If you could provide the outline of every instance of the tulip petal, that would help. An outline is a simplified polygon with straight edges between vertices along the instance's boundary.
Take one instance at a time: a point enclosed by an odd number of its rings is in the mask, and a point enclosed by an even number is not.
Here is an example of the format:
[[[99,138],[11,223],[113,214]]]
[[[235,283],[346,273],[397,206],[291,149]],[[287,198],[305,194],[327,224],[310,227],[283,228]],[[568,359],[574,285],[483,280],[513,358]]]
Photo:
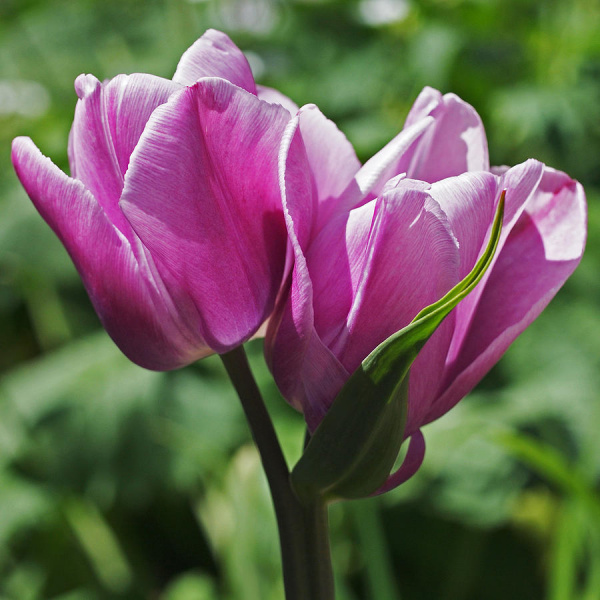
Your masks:
[[[468,171],[489,171],[488,147],[484,128],[481,119],[473,107],[453,94],[443,94],[427,86],[418,97],[406,120],[405,127],[411,127],[427,116],[434,117],[435,123],[420,140],[406,169],[407,176],[432,183],[448,177],[459,175]]]
[[[488,173],[468,173],[463,175],[447,179],[432,185],[430,193],[446,215],[449,226],[458,243],[459,269],[458,278],[462,279],[470,272],[484,249],[487,236],[494,217],[494,208],[497,192],[497,182],[495,177]],[[410,398],[409,415],[406,429],[408,436],[419,428],[432,403],[437,397],[443,376],[447,356],[455,329],[455,320],[456,310],[446,318],[420,352],[411,370],[410,381]]]
[[[269,323],[265,347],[266,359],[282,394],[294,407],[303,412],[310,431],[314,430],[349,376],[349,374],[320,339],[314,327],[313,288],[303,247],[309,244],[317,211],[318,200],[305,145],[302,138],[298,115],[289,123],[283,136],[279,160],[281,197],[290,246],[294,261],[289,287]]]
[[[409,324],[421,309],[440,299],[458,280],[458,254],[457,243],[450,230],[445,216],[438,205],[427,192],[427,183],[404,179],[398,182],[398,187],[387,192],[377,199],[369,238],[358,241],[357,246],[364,245],[367,257],[344,329],[330,347],[348,371],[353,372],[368,353],[392,334]]]
[[[285,259],[285,225],[281,216],[277,174],[277,149],[290,115],[285,109],[259,100],[254,96],[222,79],[206,78],[174,95],[169,101],[154,112],[132,156],[131,165],[126,177],[121,206],[144,244],[149,248],[160,270],[171,273],[194,302],[201,317],[201,335],[216,352],[225,352],[251,337],[271,312],[282,278]]]
[[[332,121],[326,118],[315,105],[305,105],[298,111],[298,128],[306,153],[308,163],[315,188],[318,205],[318,229],[340,210],[340,197],[346,188],[350,185],[361,166],[352,145]]]
[[[433,124],[433,118],[425,117],[409,127],[405,127],[401,132],[369,160],[365,164],[358,172],[336,205],[337,214],[346,212],[361,205],[382,193],[385,185],[388,181],[397,176],[405,173],[415,148],[426,130]]]
[[[522,213],[509,233],[480,295],[476,306],[453,362],[447,365],[443,394],[436,402],[426,421],[431,421],[445,413],[475,386],[516,338],[541,312],[578,265],[584,248],[586,235],[586,218],[585,197],[582,187],[566,175],[546,167],[538,186],[528,200]]]
[[[395,488],[409,480],[418,471],[422,464],[424,459],[426,447],[424,437],[421,431],[417,430],[410,438],[409,445],[406,455],[400,467],[393,473],[388,478],[384,485],[377,490],[374,495],[379,495]]]
[[[458,242],[460,258],[460,279],[464,278],[472,269],[485,245],[485,240],[494,217],[495,203],[499,196],[497,178],[490,173],[476,172],[449,178],[433,184],[430,191],[431,196],[437,201],[447,218],[451,229]]]
[[[352,211],[347,216],[341,215],[328,223],[311,244],[307,253],[308,268],[312,278],[315,328],[321,339],[326,345],[330,346],[346,327],[346,320],[352,308],[353,299],[357,294],[368,257],[367,244],[372,225],[376,202],[371,202]]]
[[[249,92],[256,95],[256,87],[250,66],[245,56],[226,34],[210,28],[189,48],[185,51],[180,60],[173,78],[174,82],[186,86],[191,86],[200,79],[206,77],[220,77]]]
[[[308,246],[310,238],[336,214],[340,196],[348,186],[360,168],[360,164],[352,146],[343,133],[313,105],[306,105],[301,108],[290,122],[284,135],[285,142],[282,146],[280,158],[280,173],[285,189],[286,202],[291,212],[291,220],[288,227],[295,227],[300,249]]]
[[[461,278],[467,273],[485,246],[485,239],[493,218],[494,203],[502,189],[506,189],[506,203],[502,230],[497,251],[490,268],[474,291],[465,298],[422,350],[411,370],[411,401],[407,429],[409,434],[424,424],[433,405],[438,403],[439,394],[447,387],[448,367],[462,351],[464,339],[476,314],[478,303],[510,232],[539,181],[542,174],[542,163],[531,160],[510,169],[497,183],[494,175],[481,173],[470,173],[438,182],[432,186],[432,195],[438,202],[448,217],[452,229],[459,243],[461,262]]]
[[[260,85],[257,85],[257,97],[260,99],[273,104],[278,104],[282,106],[293,116],[298,112],[299,108],[292,100],[276,89]]]
[[[453,363],[462,351],[463,341],[472,322],[481,296],[486,286],[486,282],[493,272],[495,261],[499,259],[503,247],[515,224],[522,214],[540,182],[543,174],[544,164],[534,160],[529,160],[508,170],[498,181],[498,190],[506,190],[506,199],[503,226],[497,252],[492,265],[478,286],[457,308],[455,312],[456,323],[450,348],[448,352],[447,364]],[[442,379],[446,378],[447,374],[443,375]]]
[[[172,369],[186,364],[211,352],[202,342],[181,320],[172,298],[160,279],[155,278],[153,266],[141,251],[138,260],[129,240],[112,225],[104,210],[80,181],[68,177],[36,148],[29,138],[16,138],[13,143],[12,160],[18,176],[37,209],[64,244],[81,276],[93,304],[104,326],[115,342],[131,360],[147,368],[159,370]]]
[[[72,176],[81,181],[101,205],[111,221],[125,235],[130,238],[131,230],[117,205],[123,188],[124,176],[128,168],[130,157],[153,110],[168,99],[180,86],[168,80],[145,74],[128,75],[120,75],[105,83],[101,83],[93,75],[82,75],[77,78],[75,85],[79,98],[69,140],[69,154]]]

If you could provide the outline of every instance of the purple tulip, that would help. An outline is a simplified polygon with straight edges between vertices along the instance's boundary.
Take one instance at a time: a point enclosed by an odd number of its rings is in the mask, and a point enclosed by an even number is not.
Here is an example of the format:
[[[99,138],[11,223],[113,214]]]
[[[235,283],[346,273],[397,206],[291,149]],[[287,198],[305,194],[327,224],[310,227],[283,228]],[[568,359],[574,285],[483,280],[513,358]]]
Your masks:
[[[226,35],[210,29],[182,56],[172,81],[145,74],[121,75],[102,83],[90,75],[80,75],[74,84],[79,97],[69,141],[70,178],[62,172],[25,137],[13,141],[12,160],[18,176],[37,209],[64,244],[78,270],[103,325],[122,351],[133,361],[147,368],[162,370],[180,367],[213,352],[224,353],[251,337],[272,311],[284,270],[286,234],[278,188],[277,155],[283,130],[297,106],[273,89],[257,88],[245,57]]]
[[[426,88],[417,100],[401,133],[361,168],[347,139],[331,125],[328,139],[318,139],[314,132],[323,130],[324,117],[313,107],[304,107],[288,125],[280,165],[285,218],[295,260],[287,292],[281,296],[267,333],[266,353],[273,375],[284,397],[305,416],[310,432],[315,430],[349,376],[375,347],[406,325],[425,307],[435,302],[470,272],[485,247],[501,191],[507,190],[502,234],[493,263],[477,287],[445,320],[419,354],[410,372],[406,438],[412,438],[404,465],[382,489],[389,489],[410,477],[419,468],[426,448],[419,428],[445,414],[479,382],[521,332],[538,316],[580,262],[586,239],[586,203],[581,184],[533,159],[515,167],[490,170],[486,139],[481,120],[473,108],[455,96]]]

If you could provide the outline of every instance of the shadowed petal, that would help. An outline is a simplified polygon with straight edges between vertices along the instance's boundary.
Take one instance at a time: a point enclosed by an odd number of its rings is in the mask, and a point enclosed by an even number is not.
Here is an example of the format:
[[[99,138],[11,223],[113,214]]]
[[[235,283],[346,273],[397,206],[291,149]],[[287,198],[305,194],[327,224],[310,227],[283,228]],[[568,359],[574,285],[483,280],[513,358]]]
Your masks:
[[[374,495],[378,495],[394,489],[409,479],[418,471],[422,464],[424,458],[426,446],[424,437],[421,431],[417,430],[410,438],[409,445],[406,455],[400,467],[388,477],[387,481],[376,491]]]
[[[368,257],[368,241],[373,221],[375,202],[371,202],[352,211],[347,215],[341,215],[329,222],[322,230],[310,246],[307,255],[308,268],[312,279],[314,292],[313,297],[315,328],[323,342],[329,346],[346,327],[346,320],[352,308],[354,298],[358,292]]]
[[[81,276],[93,304],[104,326],[115,342],[131,360],[147,368],[161,370],[176,368],[212,352],[182,321],[172,298],[162,281],[155,276],[153,267],[140,248],[133,250],[130,241],[112,225],[103,209],[81,182],[68,177],[40,152],[28,138],[16,138],[13,143],[12,159],[18,176],[36,208],[64,244]]]
[[[154,112],[134,152],[130,169],[127,173],[121,206],[144,244],[149,248],[160,271],[170,273],[196,304],[201,320],[201,335],[216,352],[224,352],[251,337],[271,312],[282,278],[285,259],[285,226],[281,213],[277,174],[277,150],[290,114],[285,109],[265,102],[222,79],[207,78],[171,97],[170,101]]]
[[[226,34],[210,28],[182,55],[173,78],[174,82],[186,86],[190,86],[200,79],[206,77],[221,77],[251,93],[256,95],[256,87],[250,66],[245,56]]]

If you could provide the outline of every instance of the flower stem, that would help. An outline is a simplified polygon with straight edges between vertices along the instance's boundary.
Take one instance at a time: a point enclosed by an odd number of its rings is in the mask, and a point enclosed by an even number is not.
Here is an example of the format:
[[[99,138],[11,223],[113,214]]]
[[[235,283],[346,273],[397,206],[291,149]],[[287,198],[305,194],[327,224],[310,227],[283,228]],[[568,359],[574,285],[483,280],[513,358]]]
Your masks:
[[[272,498],[278,524],[286,600],[334,600],[333,576],[330,556],[327,507],[324,502],[319,501],[307,506],[302,505],[291,488],[288,468],[271,420],[249,366],[243,346],[220,356],[239,397],[264,467]]]

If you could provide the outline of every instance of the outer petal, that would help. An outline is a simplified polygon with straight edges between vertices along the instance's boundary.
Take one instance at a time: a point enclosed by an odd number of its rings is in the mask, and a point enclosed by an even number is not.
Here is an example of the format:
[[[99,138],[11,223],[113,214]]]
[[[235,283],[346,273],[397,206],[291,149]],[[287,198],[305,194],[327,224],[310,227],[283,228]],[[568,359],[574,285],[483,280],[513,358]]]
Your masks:
[[[285,260],[285,227],[281,213],[277,176],[277,151],[289,114],[285,109],[265,102],[222,79],[207,78],[173,96],[167,103],[154,112],[134,152],[126,179],[121,205],[136,232],[152,254],[161,272],[170,273],[196,305],[201,319],[200,334],[216,352],[225,352],[252,336],[271,312],[282,279]]]
[[[349,375],[320,339],[314,327],[313,288],[303,247],[310,243],[318,205],[317,190],[313,180],[306,148],[302,138],[298,116],[289,123],[283,138],[279,160],[281,195],[290,248],[294,260],[289,285],[269,323],[265,348],[266,357],[276,382],[284,397],[294,406],[303,412],[310,429],[314,430],[324,415],[332,399],[343,385]]]
[[[421,139],[406,169],[408,177],[425,181],[433,182],[469,171],[489,171],[489,163],[487,142],[483,125],[479,116],[474,108],[453,94],[442,95],[436,90],[426,87],[418,97],[406,120],[405,127],[410,127],[427,116],[432,116],[436,122]]]
[[[210,28],[182,55],[173,78],[174,82],[186,86],[191,86],[202,77],[220,77],[227,80],[251,93],[256,95],[256,87],[250,66],[245,56],[226,34]]]
[[[336,208],[337,213],[344,213],[374,198],[383,192],[385,184],[391,179],[406,172],[407,166],[423,134],[433,123],[433,117],[425,117],[402,131],[373,157],[367,161],[347,188],[338,202]]]
[[[318,229],[329,220],[332,214],[336,214],[340,206],[340,196],[351,183],[361,166],[353,147],[344,135],[333,122],[326,118],[315,105],[305,105],[298,113],[298,133],[302,140],[306,153],[308,167],[312,175],[312,179],[315,189],[318,207]]]
[[[468,173],[461,176],[447,179],[432,185],[430,192],[445,214],[450,228],[458,243],[459,266],[457,280],[463,279],[472,269],[485,245],[494,213],[495,202],[498,194],[496,177],[489,173]],[[444,374],[444,368],[456,325],[456,309],[446,318],[420,352],[411,369],[410,379],[409,412],[406,434],[410,435],[418,429],[437,397]]]
[[[503,246],[539,184],[543,173],[543,164],[533,160],[529,160],[508,170],[498,181],[498,192],[506,189],[506,200],[503,225],[496,254],[487,272],[478,285],[459,305],[454,312],[456,323],[451,346],[448,352],[447,364],[452,364],[461,352],[465,337],[472,323],[481,296],[486,287],[486,283],[493,273],[495,264],[501,255]],[[441,379],[445,379],[446,375]]]
[[[314,289],[315,328],[323,342],[329,346],[335,341],[346,328],[346,322],[359,289],[368,258],[368,241],[372,226],[376,205],[374,201],[353,210],[347,215],[341,215],[331,220],[312,243],[307,253],[307,261]]]
[[[127,170],[130,157],[149,118],[155,108],[166,101],[180,86],[168,80],[145,74],[120,75],[105,83],[100,83],[93,75],[80,75],[74,84],[79,98],[69,140],[69,154],[72,176],[80,180],[99,202],[113,224],[131,240],[131,230],[117,205],[123,188],[124,176]]]
[[[520,333],[537,317],[580,262],[586,240],[586,209],[584,192],[581,186],[566,175],[546,167],[540,182],[508,236],[480,296],[473,316],[454,361],[447,365],[446,378],[442,393],[426,420],[434,420],[446,412],[478,383]]]
[[[330,347],[348,371],[353,372],[367,354],[388,337],[408,324],[422,308],[436,301],[458,281],[458,248],[443,212],[427,191],[427,183],[404,179],[399,181],[396,189],[387,192],[377,200],[371,230],[357,245],[365,247],[366,258],[344,329]],[[351,238],[355,232],[349,231],[346,238]],[[363,234],[365,228],[361,228],[359,235]]]
[[[257,85],[257,94],[258,98],[267,102],[274,104],[279,104],[288,110],[291,116],[293,116],[298,112],[299,108],[292,100],[276,89],[260,85]]]
[[[486,237],[494,218],[496,202],[499,197],[499,192],[497,178],[490,173],[482,172],[473,172],[446,179],[433,184],[430,191],[432,197],[436,200],[447,217],[449,225],[458,242],[460,257],[460,280],[471,271],[487,242]]]
[[[172,369],[189,363],[212,352],[199,337],[183,322],[171,296],[162,281],[155,277],[153,266],[139,249],[140,261],[136,257],[131,244],[110,222],[104,210],[81,182],[68,177],[40,152],[28,138],[17,138],[13,143],[12,160],[18,176],[39,212],[59,237],[74,261],[101,321],[115,342],[130,359],[144,367],[159,370]]]

